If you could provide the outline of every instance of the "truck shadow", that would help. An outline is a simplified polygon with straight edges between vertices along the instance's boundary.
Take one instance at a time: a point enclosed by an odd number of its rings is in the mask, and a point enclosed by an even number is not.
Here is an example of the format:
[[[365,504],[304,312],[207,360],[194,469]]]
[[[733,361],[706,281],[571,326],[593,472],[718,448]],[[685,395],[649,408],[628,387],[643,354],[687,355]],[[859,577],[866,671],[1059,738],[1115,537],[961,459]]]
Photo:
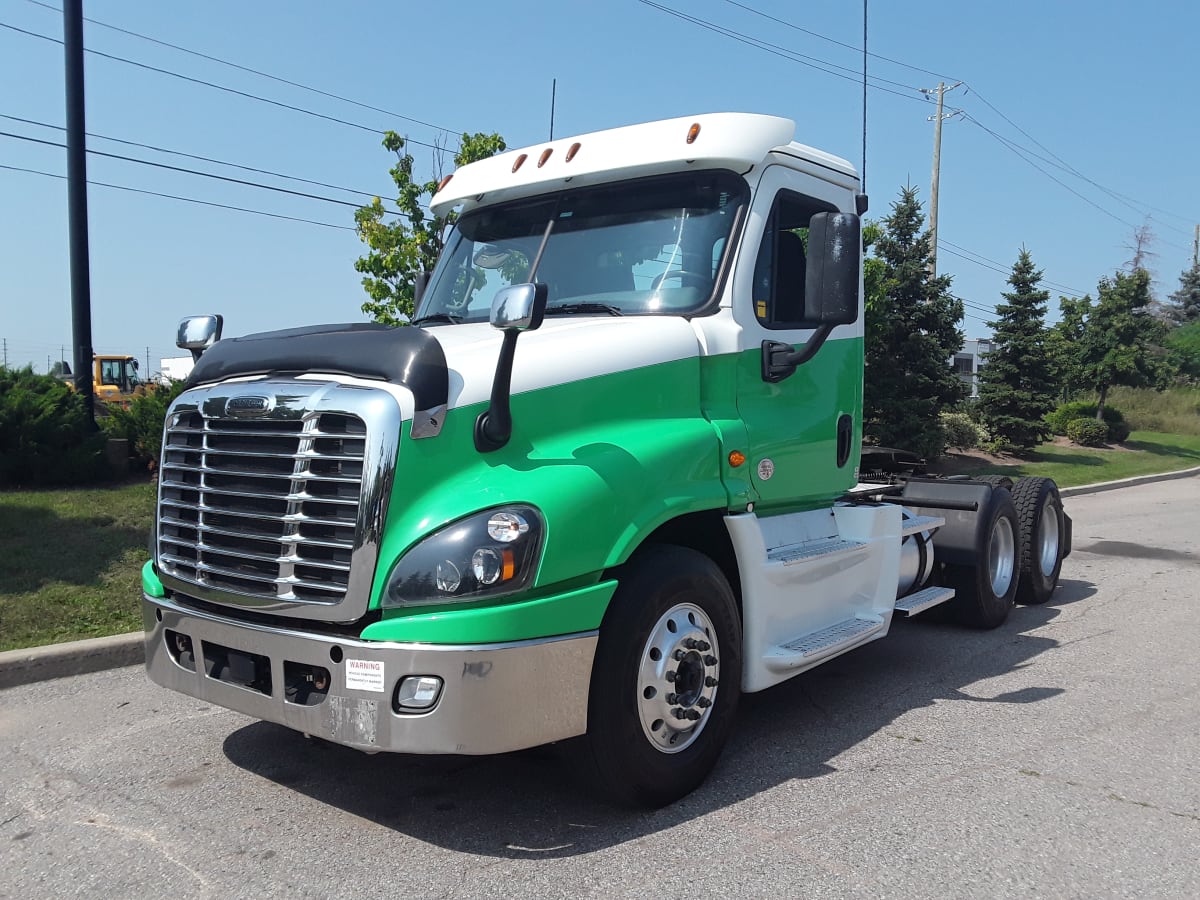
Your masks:
[[[817,778],[835,771],[829,761],[889,726],[903,714],[945,699],[990,703],[1034,703],[1065,692],[1061,686],[1034,686],[993,697],[974,696],[969,685],[1020,668],[1060,644],[1046,636],[1029,634],[1059,616],[1058,608],[1091,597],[1096,589],[1087,581],[1064,580],[1048,606],[1017,608],[1002,628],[982,633],[936,622],[898,621],[889,636],[762,693],[744,696],[735,732],[716,771],[699,790],[670,807],[652,812],[613,808],[580,783],[574,758],[579,749],[577,741],[495,757],[431,757],[363,754],[344,747],[306,739],[283,727],[260,721],[230,734],[223,745],[227,758],[242,769],[392,830],[451,850],[484,856],[524,859],[568,857],[593,852],[666,829],[723,808],[794,779]]]

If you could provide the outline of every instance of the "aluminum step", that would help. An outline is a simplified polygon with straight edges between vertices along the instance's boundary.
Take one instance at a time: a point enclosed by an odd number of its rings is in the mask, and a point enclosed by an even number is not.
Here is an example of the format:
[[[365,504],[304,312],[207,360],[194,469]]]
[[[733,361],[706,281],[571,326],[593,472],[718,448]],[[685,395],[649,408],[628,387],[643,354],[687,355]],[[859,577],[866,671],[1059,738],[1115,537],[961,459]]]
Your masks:
[[[771,551],[767,555],[769,561],[778,562],[786,566],[818,559],[831,558],[855,552],[865,547],[865,543],[837,538],[828,538],[784,546]]]
[[[946,525],[944,517],[919,515],[903,520],[902,536],[907,536],[916,533],[932,530]]]
[[[898,599],[895,604],[895,611],[910,617],[949,600],[956,596],[953,588],[938,586],[932,586]]]
[[[834,655],[865,642],[884,629],[883,619],[876,617],[860,616],[843,621],[819,631],[808,634],[771,648],[764,661],[768,668],[777,671],[784,671],[806,665],[822,658]]]

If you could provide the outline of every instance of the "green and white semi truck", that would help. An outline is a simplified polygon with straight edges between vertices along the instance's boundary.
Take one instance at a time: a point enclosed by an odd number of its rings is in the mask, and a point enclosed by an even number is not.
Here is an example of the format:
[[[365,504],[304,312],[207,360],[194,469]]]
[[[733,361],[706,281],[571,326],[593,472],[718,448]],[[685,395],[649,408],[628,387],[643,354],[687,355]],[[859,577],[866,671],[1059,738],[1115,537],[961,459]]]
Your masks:
[[[703,782],[731,731],[741,693],[761,691],[887,633],[893,618],[944,603],[968,625],[997,627],[1015,602],[1046,602],[1070,545],[1070,525],[1053,482],[859,478],[864,352],[860,220],[867,204],[850,163],[793,141],[793,121],[760,115],[717,114],[655,122],[552,141],[464,166],[439,186],[431,207],[460,214],[435,270],[418,280],[416,316],[408,328],[363,323],[295,329],[221,340],[219,316],[181,322],[180,341],[199,361],[166,419],[152,557],[143,570],[147,669],[158,684],[307,734],[363,750],[431,754],[493,754],[583,736],[578,750],[606,795],[644,806],[672,802]]]

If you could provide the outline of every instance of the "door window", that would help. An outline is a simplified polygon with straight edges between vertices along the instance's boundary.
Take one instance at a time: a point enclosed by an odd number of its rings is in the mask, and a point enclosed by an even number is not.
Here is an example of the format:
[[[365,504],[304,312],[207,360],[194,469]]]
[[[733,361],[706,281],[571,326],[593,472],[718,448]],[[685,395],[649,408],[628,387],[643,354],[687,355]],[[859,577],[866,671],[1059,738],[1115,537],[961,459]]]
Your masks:
[[[816,213],[837,210],[831,204],[787,190],[778,194],[769,217],[755,265],[752,299],[756,318],[767,328],[778,329],[814,328],[804,320],[804,305],[808,232],[811,219]]]

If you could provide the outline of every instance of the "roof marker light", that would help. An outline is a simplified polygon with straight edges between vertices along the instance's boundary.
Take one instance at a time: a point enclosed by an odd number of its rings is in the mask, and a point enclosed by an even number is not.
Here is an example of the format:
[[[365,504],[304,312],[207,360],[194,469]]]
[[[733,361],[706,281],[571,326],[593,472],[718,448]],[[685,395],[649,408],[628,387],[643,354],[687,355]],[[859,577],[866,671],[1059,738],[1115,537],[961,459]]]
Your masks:
[[[453,172],[452,174],[447,175],[442,179],[437,188],[437,193],[444,189],[453,177]]]
[[[578,142],[574,142],[569,149],[565,157],[565,162],[570,162],[581,148],[581,144]]]
[[[696,122],[691,125],[688,131],[686,141],[687,144],[693,144],[697,138],[700,132],[700,123]]]
[[[539,168],[543,166],[547,161],[550,157],[553,151],[553,148],[546,148],[542,153],[537,164]]]
[[[528,155],[522,152],[517,158],[514,163],[512,169],[513,174],[521,167],[528,157]]]

